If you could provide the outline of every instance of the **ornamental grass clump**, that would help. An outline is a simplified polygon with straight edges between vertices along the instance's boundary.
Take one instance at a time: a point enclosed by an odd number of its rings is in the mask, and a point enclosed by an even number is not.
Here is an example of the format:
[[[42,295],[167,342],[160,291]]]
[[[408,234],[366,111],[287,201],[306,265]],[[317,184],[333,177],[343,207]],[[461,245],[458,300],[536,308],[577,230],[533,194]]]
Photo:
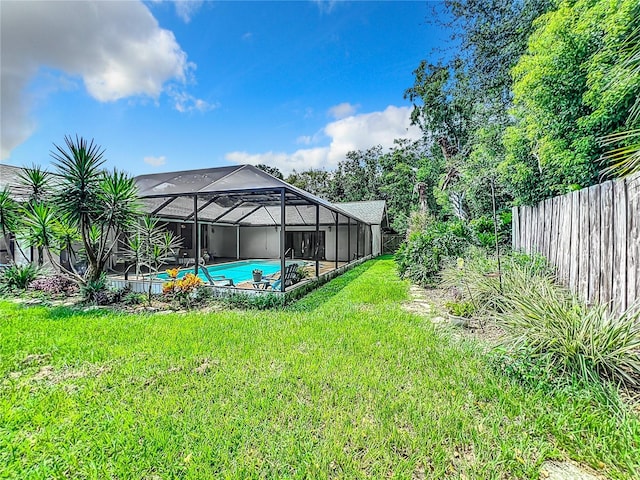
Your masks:
[[[461,301],[471,303],[474,308],[474,316],[479,317],[493,316],[493,312],[501,308],[500,301],[501,297],[508,296],[515,290],[519,288],[519,284],[513,282],[511,272],[516,269],[528,277],[535,278],[542,276],[552,278],[553,274],[552,270],[541,257],[532,257],[517,253],[512,253],[502,258],[501,266],[499,270],[497,258],[493,256],[488,256],[483,249],[471,248],[465,258],[450,259],[441,272],[441,287],[454,291]]]
[[[494,316],[507,332],[508,338],[507,343],[513,351],[526,351],[532,363],[543,364],[556,371],[590,381],[602,377],[612,381],[638,387],[640,383],[640,312],[633,314],[628,311],[620,315],[609,312],[607,305],[587,307],[562,287],[557,285],[552,275],[532,275],[530,269],[518,267],[504,273],[504,282],[508,287],[508,292],[498,297]]]

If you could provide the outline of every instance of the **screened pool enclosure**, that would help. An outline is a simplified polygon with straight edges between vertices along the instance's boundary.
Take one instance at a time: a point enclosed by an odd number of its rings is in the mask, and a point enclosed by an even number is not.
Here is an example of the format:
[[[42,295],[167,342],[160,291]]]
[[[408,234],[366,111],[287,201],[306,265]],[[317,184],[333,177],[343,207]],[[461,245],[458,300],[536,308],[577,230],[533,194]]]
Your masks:
[[[191,263],[197,274],[199,260],[211,263],[244,259],[279,259],[280,271],[284,272],[288,260],[302,261],[320,278],[321,268],[329,264],[335,268],[372,255],[372,235],[371,224],[331,203],[293,186],[251,165],[242,165],[206,169],[143,175],[135,178],[146,212],[162,219],[173,232],[182,238],[183,246],[176,258],[176,263],[186,265]],[[286,291],[285,282],[280,282],[279,291]]]

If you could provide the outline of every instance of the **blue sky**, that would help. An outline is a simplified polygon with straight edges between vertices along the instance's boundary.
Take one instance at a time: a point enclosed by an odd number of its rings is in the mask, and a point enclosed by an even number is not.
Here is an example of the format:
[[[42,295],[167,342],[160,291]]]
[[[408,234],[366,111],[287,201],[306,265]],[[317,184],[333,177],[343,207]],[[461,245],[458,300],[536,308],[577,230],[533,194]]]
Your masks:
[[[319,2],[315,1],[253,2],[26,2],[2,1],[2,161],[12,165],[49,164],[49,151],[68,134],[93,138],[106,149],[107,165],[136,174],[247,163],[267,163],[286,172],[311,168],[333,169],[349,150],[364,149],[377,144],[389,146],[396,137],[419,138],[420,132],[409,124],[410,103],[403,99],[403,91],[413,84],[412,72],[423,58],[439,59],[433,49],[448,45],[450,34],[427,22],[438,2]]]

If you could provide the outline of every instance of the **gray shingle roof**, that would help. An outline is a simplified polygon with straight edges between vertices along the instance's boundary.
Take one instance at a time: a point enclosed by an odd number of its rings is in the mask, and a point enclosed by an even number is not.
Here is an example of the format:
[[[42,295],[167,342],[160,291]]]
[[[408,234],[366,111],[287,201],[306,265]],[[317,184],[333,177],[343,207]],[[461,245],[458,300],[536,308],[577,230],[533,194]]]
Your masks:
[[[369,201],[350,202],[336,203],[335,205],[347,212],[369,223],[378,225],[382,224],[386,217],[386,200],[373,200]]]

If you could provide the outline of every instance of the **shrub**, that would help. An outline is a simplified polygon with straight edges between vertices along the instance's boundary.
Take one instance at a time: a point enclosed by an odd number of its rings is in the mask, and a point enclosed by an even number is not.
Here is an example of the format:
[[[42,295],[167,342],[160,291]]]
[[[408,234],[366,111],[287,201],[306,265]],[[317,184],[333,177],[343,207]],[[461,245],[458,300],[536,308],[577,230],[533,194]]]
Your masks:
[[[470,231],[466,225],[458,220],[448,222],[427,222],[423,230],[411,232],[406,240],[397,251],[395,257],[401,277],[408,278],[423,286],[433,285],[443,263],[447,258],[461,256],[470,244]]]
[[[220,298],[221,303],[230,307],[241,308],[264,310],[267,309],[280,308],[284,306],[284,296],[273,293],[269,293],[257,295],[247,295],[238,293],[224,296]]]
[[[162,289],[163,295],[167,296],[173,300],[177,300],[179,304],[187,307],[191,307],[191,297],[194,296],[198,288],[203,286],[204,282],[197,276],[192,273],[188,273],[183,277],[179,279],[169,273],[171,280],[164,283]]]
[[[513,269],[508,277],[513,288],[508,295],[501,296],[499,300],[500,309],[496,313],[496,318],[507,332],[513,351],[525,349],[531,359],[540,361],[564,373],[589,381],[599,376],[619,383],[640,386],[640,312],[633,314],[626,312],[620,315],[610,313],[607,305],[599,305],[589,308],[556,284],[551,276],[532,277],[525,269]]]
[[[442,287],[456,290],[463,299],[473,304],[476,311],[476,316],[490,315],[494,311],[500,308],[497,302],[501,296],[509,296],[512,291],[518,288],[511,280],[510,272],[515,269],[526,271],[529,276],[533,277],[544,276],[553,276],[553,271],[542,257],[537,256],[533,257],[517,253],[512,253],[501,258],[501,271],[499,271],[497,257],[488,255],[484,249],[472,248],[467,251],[465,258],[449,259],[440,273]]]
[[[16,289],[21,290],[25,290],[29,285],[33,281],[41,274],[41,268],[33,264],[30,263],[22,265],[14,264],[10,265],[0,272],[0,286],[4,290],[12,290]]]
[[[29,284],[29,288],[33,290],[40,291],[53,295],[72,295],[78,292],[78,287],[75,281],[61,275],[54,275],[36,279]]]
[[[468,301],[464,301],[462,302],[447,302],[445,305],[447,309],[450,314],[455,316],[467,318],[471,318],[476,310],[474,304]]]
[[[80,292],[85,301],[93,303],[97,305],[105,305],[110,303],[110,299],[107,291],[106,280],[106,274],[103,272],[97,280],[88,280],[87,283],[80,287]]]
[[[145,294],[133,292],[127,292],[122,298],[122,302],[127,305],[138,305],[143,304],[146,298]]]
[[[477,241],[478,245],[486,249],[491,250],[495,248],[495,229],[493,217],[489,215],[484,215],[474,219],[469,222],[469,226]],[[510,210],[506,210],[497,215],[498,243],[502,246],[509,246],[511,241],[511,225],[512,215]]]

